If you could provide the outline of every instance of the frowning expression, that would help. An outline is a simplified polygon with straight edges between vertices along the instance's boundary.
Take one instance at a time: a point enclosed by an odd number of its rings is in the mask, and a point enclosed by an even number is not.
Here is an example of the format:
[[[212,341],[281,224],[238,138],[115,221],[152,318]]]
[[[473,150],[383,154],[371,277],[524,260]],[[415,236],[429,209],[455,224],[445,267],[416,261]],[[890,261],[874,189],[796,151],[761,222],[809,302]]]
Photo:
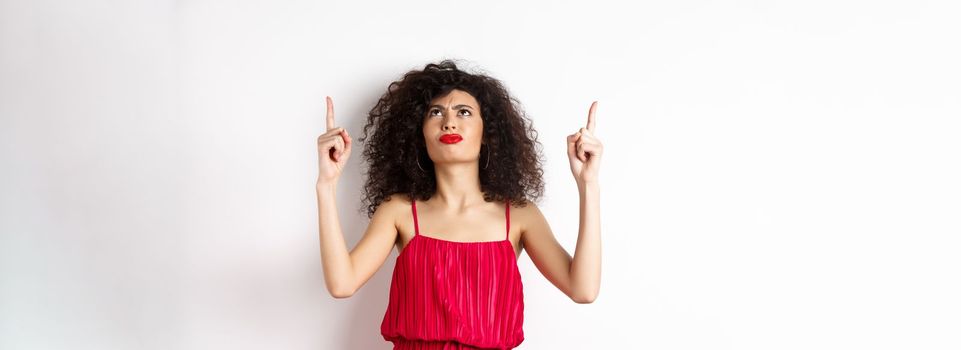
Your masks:
[[[470,94],[464,91],[455,89],[445,95],[434,98],[429,104],[423,126],[423,133],[429,156],[434,163],[478,162],[480,151],[483,138],[483,122],[478,101]]]

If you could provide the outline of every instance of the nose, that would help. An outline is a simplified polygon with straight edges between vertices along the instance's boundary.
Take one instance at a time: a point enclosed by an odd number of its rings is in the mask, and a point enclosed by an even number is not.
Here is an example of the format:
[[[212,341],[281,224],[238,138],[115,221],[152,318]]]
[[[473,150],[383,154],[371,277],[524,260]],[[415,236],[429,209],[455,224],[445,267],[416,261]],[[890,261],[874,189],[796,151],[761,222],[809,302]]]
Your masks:
[[[443,130],[446,131],[456,131],[456,125],[454,119],[455,118],[446,118],[443,124]]]

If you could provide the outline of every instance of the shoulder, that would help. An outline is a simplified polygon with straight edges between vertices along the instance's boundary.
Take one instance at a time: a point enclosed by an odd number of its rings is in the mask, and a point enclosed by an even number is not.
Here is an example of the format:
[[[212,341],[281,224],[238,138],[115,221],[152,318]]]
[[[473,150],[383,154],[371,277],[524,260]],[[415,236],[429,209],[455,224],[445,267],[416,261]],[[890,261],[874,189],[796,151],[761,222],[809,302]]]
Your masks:
[[[410,227],[410,233],[413,229],[413,223],[410,218],[411,202],[405,194],[392,194],[378,204],[371,218],[370,225],[380,227],[386,232],[388,227],[394,228],[390,231],[395,233],[408,232],[407,228]]]
[[[512,227],[515,223],[522,233],[526,232],[530,228],[535,227],[544,221],[544,216],[537,204],[531,201],[529,201],[523,204],[511,203],[510,214]]]
[[[394,193],[388,197],[377,206],[377,211],[383,211],[393,213],[403,210],[411,206],[411,202],[406,195],[398,193]]]
[[[408,212],[411,205],[411,202],[405,194],[396,193],[391,195],[378,204],[372,217],[382,220],[386,219],[396,224],[403,213]]]
[[[411,202],[407,195],[400,193],[391,194],[384,202],[380,204],[397,205],[404,205],[408,206],[411,205]]]
[[[528,201],[522,204],[515,202],[510,202],[510,208],[511,214],[515,213],[526,215],[537,214],[541,213],[539,206],[535,202],[531,201]]]

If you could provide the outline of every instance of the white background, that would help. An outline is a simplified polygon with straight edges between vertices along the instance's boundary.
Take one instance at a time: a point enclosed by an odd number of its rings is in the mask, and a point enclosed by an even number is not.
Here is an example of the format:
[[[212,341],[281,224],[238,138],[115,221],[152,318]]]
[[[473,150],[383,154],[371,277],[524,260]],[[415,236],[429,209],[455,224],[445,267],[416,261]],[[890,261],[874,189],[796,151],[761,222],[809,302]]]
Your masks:
[[[560,242],[573,254],[577,231],[577,194],[564,149],[565,136],[585,124],[590,101],[599,100],[596,136],[606,145],[601,170],[603,273],[600,297],[592,304],[575,304],[541,276],[525,253],[520,260],[526,295],[525,349],[958,349],[961,345],[961,184],[961,89],[960,6],[950,1],[680,1],[627,4],[600,3],[277,1],[2,1],[0,10],[0,349],[390,349],[379,333],[396,253],[354,297],[340,301],[326,293],[320,264],[316,204],[316,137],[324,131],[324,95],[334,97],[338,123],[359,138],[366,113],[391,82],[407,71],[444,58],[459,58],[503,81],[526,108],[544,146],[547,194],[539,203]],[[350,247],[358,241],[368,222],[359,205],[363,166],[359,144],[338,189],[340,215]]]

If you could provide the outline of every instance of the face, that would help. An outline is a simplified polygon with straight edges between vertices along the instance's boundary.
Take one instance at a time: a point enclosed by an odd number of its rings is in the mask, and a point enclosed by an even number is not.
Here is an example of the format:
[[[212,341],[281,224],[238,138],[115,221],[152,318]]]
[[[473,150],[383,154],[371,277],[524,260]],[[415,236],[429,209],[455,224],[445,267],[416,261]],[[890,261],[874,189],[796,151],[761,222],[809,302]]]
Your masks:
[[[483,121],[481,116],[479,103],[473,96],[463,90],[453,90],[446,95],[434,98],[429,105],[426,118],[423,125],[423,132],[429,156],[434,163],[478,163],[483,136]]]

